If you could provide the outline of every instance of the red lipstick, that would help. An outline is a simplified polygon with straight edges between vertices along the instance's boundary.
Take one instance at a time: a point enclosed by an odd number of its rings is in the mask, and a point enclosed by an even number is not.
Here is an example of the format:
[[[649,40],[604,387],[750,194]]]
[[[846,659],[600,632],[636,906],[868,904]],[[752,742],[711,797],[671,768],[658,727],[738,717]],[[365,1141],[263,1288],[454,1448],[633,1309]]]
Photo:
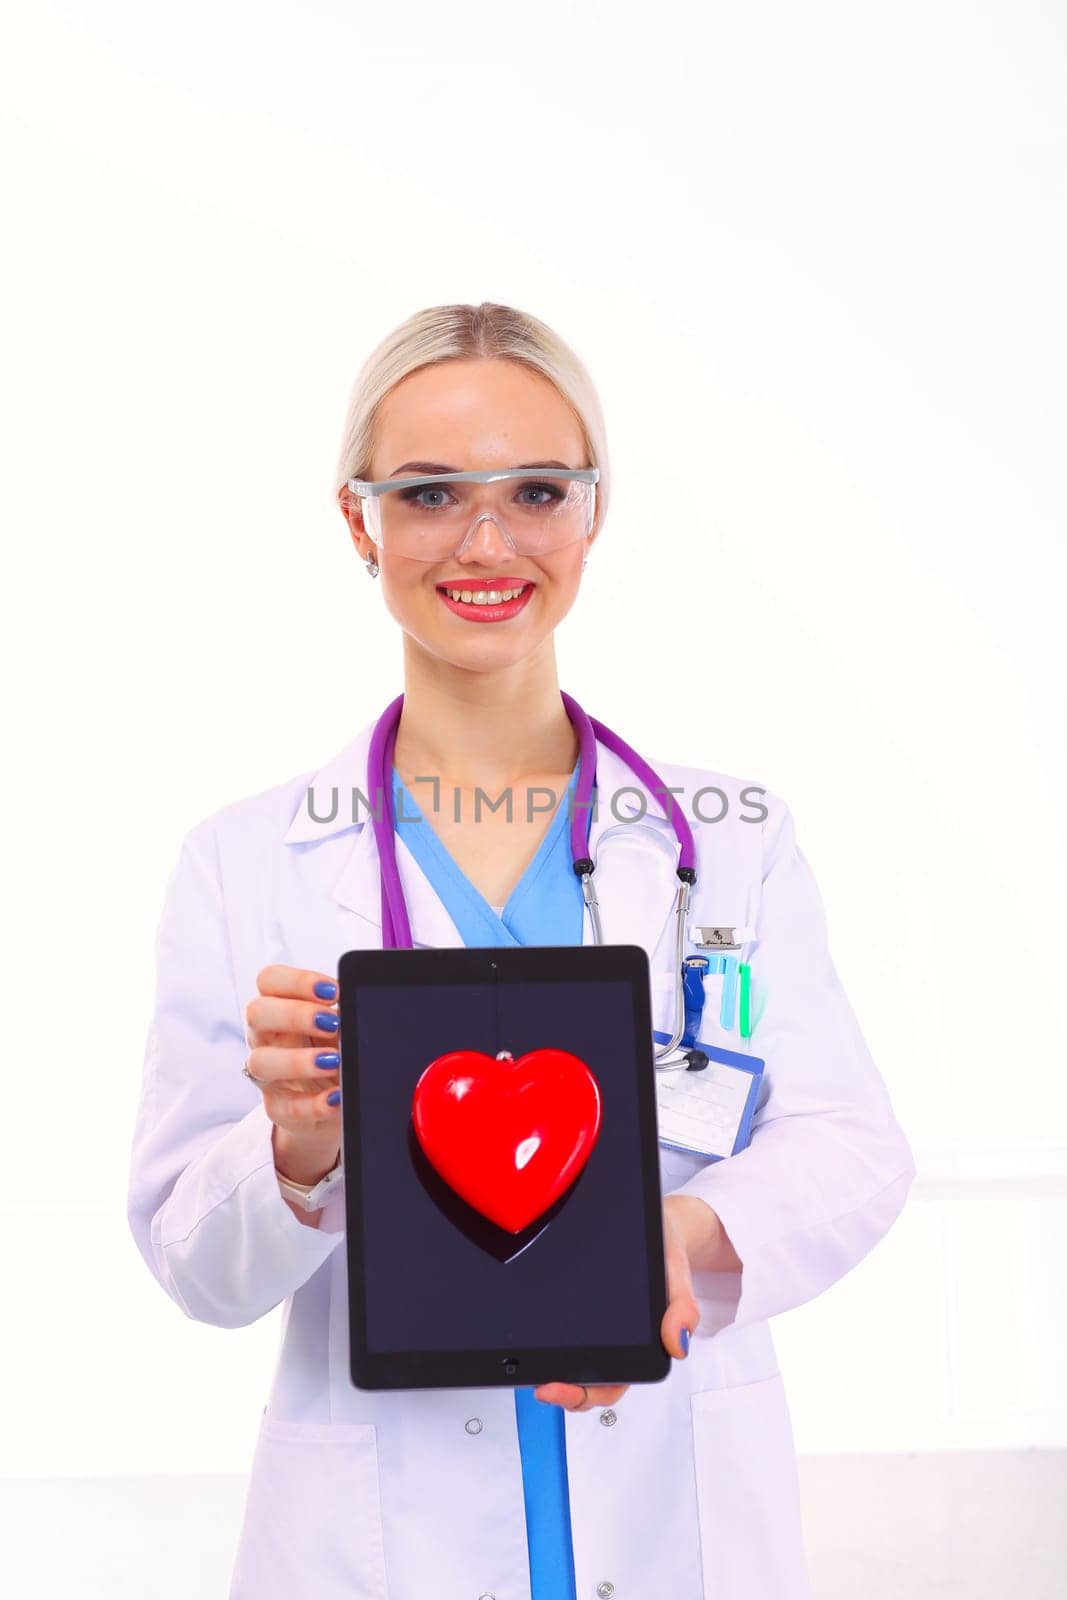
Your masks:
[[[439,583],[436,587],[446,607],[456,615],[476,622],[493,622],[506,620],[518,614],[529,603],[536,585],[529,580],[505,576],[495,576],[488,578],[462,578],[453,582]],[[513,590],[520,587],[521,593],[509,600],[480,603],[454,599],[453,593],[487,593]]]

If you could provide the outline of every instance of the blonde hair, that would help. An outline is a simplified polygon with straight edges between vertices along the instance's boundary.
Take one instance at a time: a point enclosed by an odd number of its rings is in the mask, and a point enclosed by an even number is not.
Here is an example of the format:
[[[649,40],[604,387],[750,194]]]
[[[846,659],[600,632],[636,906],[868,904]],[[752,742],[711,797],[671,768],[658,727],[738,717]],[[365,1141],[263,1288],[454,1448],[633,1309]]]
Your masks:
[[[550,380],[575,414],[583,432],[588,458],[583,464],[600,467],[595,527],[599,530],[607,510],[610,483],[605,426],[598,396],[589,372],[574,351],[550,327],[532,315],[506,305],[484,301],[479,305],[453,304],[420,309],[387,335],[368,356],[354,382],[346,412],[342,445],[336,471],[335,495],[340,492],[351,477],[369,477],[377,413],[385,397],[402,379],[424,367],[460,359],[504,359],[523,364]]]

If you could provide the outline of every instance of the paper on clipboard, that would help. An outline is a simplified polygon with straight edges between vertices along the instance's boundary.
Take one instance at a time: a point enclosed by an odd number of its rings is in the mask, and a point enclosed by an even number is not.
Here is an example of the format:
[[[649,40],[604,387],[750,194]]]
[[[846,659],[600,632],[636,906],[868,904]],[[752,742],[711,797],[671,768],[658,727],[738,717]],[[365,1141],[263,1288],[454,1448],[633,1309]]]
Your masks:
[[[656,1071],[659,1141],[682,1150],[720,1159],[730,1156],[747,1143],[756,1094],[763,1067],[763,1060],[699,1045],[709,1056],[708,1065],[700,1070]]]

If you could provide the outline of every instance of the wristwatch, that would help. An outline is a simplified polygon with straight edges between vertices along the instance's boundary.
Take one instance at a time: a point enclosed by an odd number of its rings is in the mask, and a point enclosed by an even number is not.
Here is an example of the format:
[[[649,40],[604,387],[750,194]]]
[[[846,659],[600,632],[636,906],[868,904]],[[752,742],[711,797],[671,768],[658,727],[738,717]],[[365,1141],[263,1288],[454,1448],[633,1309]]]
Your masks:
[[[275,1168],[278,1185],[283,1195],[301,1208],[309,1212],[317,1211],[323,1207],[330,1196],[343,1180],[343,1168],[340,1153],[336,1165],[326,1175],[313,1185],[299,1183],[284,1176]]]

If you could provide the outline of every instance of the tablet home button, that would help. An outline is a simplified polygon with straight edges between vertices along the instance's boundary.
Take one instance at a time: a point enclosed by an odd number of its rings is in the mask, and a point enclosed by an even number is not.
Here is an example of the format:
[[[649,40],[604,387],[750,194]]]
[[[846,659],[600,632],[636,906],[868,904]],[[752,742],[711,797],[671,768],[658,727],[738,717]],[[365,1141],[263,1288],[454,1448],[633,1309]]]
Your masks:
[[[475,1417],[466,1420],[465,1427],[466,1431],[470,1434],[477,1434],[481,1432],[483,1424],[480,1418]]]

